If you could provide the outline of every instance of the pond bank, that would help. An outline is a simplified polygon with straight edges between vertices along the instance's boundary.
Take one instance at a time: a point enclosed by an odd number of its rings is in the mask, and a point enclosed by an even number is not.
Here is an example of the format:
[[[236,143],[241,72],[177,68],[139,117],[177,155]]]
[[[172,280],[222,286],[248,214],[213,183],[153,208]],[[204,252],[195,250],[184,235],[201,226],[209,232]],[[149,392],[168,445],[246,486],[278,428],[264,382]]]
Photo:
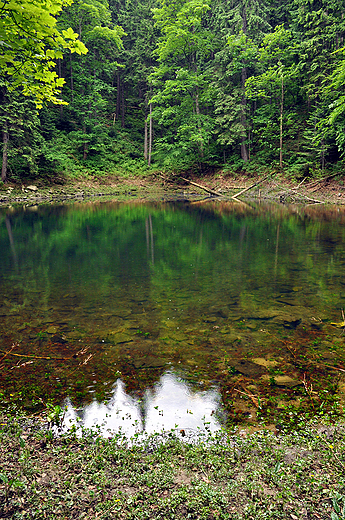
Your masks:
[[[249,177],[248,175],[219,173],[205,175],[191,174],[186,178],[186,174],[167,174],[159,172],[144,176],[120,177],[114,176],[90,176],[82,180],[57,178],[55,183],[46,183],[42,180],[19,183],[9,183],[0,185],[0,206],[5,206],[13,204],[24,204],[30,206],[40,204],[67,202],[77,200],[81,201],[96,198],[115,198],[119,200],[131,198],[138,198],[142,200],[150,200],[165,197],[176,193],[185,196],[218,197],[227,199],[236,197],[256,199],[283,203],[326,204],[345,204],[345,188],[341,179],[341,174],[325,176],[317,179],[304,179],[300,182],[294,181],[279,174]]]
[[[240,432],[211,437],[197,444],[188,444],[167,431],[163,443],[152,436],[141,445],[128,445],[126,438],[119,435],[105,439],[85,430],[81,438],[72,433],[55,438],[49,430],[42,428],[42,420],[25,417],[18,412],[3,411],[0,415],[0,518],[61,519],[175,519],[185,518],[214,520],[219,519],[330,519],[344,518],[340,513],[344,503],[345,487],[344,479],[345,459],[344,425],[340,423],[332,426],[313,425],[299,432],[274,435],[265,430],[251,435]]]

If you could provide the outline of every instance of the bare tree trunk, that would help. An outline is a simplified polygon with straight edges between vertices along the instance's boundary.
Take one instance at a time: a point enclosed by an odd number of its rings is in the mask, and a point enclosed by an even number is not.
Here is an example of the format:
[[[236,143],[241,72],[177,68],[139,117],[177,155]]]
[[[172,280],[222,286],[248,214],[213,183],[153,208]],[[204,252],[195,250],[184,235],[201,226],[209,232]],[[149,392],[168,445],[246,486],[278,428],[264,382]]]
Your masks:
[[[321,145],[321,167],[323,173],[325,169],[325,143],[323,139],[322,138]]]
[[[244,162],[248,162],[249,160],[249,156],[247,148],[246,140],[246,136],[242,136],[241,139],[240,149],[241,151],[241,157]],[[246,123],[244,114],[243,113],[241,116],[241,122],[244,127],[245,121]]]
[[[150,101],[149,108],[150,113],[149,126],[149,141],[148,160],[148,166],[152,165],[151,164],[152,150],[153,132],[153,128],[152,109],[152,104]]]
[[[242,107],[241,114],[241,123],[244,128],[246,133],[246,103],[247,105],[245,94],[245,82],[247,78],[247,71],[246,67],[243,67],[241,73],[241,79],[242,91],[243,93],[241,103]],[[249,155],[246,142],[248,137],[244,134],[241,138],[240,151],[241,149],[241,157],[244,162],[249,162]],[[242,30],[245,35],[247,31],[247,18],[246,7],[244,6],[242,14]]]
[[[121,86],[120,77],[120,73],[121,72],[117,71],[117,91],[116,110],[116,119],[118,119],[120,114],[121,98]]]
[[[284,79],[282,74],[281,94],[280,115],[280,160],[279,158],[280,166],[281,171],[283,168],[283,119],[284,99]]]
[[[58,64],[58,74],[59,78],[62,78],[62,71],[61,62],[61,58],[58,58],[57,62]],[[61,119],[63,115],[63,105],[59,105],[60,117]]]
[[[7,121],[4,125],[3,132],[2,131],[3,137],[3,144],[2,159],[2,163],[1,180],[5,183],[7,179],[8,158],[8,146],[9,138]]]
[[[201,139],[200,144],[200,153],[202,159],[204,156],[204,152],[202,134],[201,123],[200,114],[200,110],[199,103],[198,94],[197,92],[195,99],[195,105],[197,118],[198,124],[198,131],[200,135]]]
[[[72,56],[70,52],[70,79],[71,97],[72,102],[73,101],[74,91],[73,93],[74,88],[73,75],[73,71]]]
[[[147,161],[148,157],[148,133],[147,114],[147,98],[145,101],[145,111],[144,116],[145,114],[144,129],[144,160]]]
[[[122,85],[121,94],[121,127],[124,128],[125,126],[125,100],[124,89],[124,85]]]
[[[87,159],[88,151],[88,143],[84,142],[83,147],[83,160],[86,160]],[[86,136],[86,129],[84,125],[83,130],[83,132]]]
[[[248,161],[252,160],[251,159],[251,133],[249,129],[248,136]]]
[[[242,29],[244,34],[246,34],[247,30],[247,20],[246,11],[246,7],[244,6],[242,14]]]
[[[246,128],[246,105],[247,103],[245,95],[245,82],[247,78],[247,71],[246,67],[243,67],[242,70],[241,77],[242,87],[243,93],[241,103],[242,107],[241,114],[241,123],[245,130]],[[248,162],[249,160],[249,155],[246,142],[247,140],[247,135],[243,135],[241,138],[241,143],[240,147],[241,151],[241,157],[244,162]]]

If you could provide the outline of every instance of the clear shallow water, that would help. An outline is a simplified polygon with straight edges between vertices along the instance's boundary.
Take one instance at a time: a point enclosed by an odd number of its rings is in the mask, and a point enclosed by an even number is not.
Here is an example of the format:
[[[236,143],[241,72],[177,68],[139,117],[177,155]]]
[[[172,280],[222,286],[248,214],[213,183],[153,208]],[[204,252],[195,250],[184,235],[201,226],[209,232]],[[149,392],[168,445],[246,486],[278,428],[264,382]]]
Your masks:
[[[326,367],[343,367],[344,339],[340,324],[345,306],[345,249],[344,212],[338,209],[251,205],[234,202],[170,201],[153,203],[78,203],[68,206],[0,210],[0,362],[3,366],[0,378],[0,390],[7,398],[11,393],[30,408],[48,400],[61,401],[68,398],[70,419],[77,411],[89,425],[120,405],[132,417],[127,421],[120,419],[123,428],[144,428],[148,431],[177,424],[182,428],[198,428],[202,423],[199,408],[205,408],[207,416],[219,404],[233,420],[253,421],[258,411],[258,396],[268,401],[274,385],[276,409],[283,401],[301,399],[304,373],[314,385],[335,374]],[[309,361],[305,364],[297,363],[302,351]],[[214,428],[218,426],[213,415],[208,418]],[[112,428],[119,423],[112,412]]]

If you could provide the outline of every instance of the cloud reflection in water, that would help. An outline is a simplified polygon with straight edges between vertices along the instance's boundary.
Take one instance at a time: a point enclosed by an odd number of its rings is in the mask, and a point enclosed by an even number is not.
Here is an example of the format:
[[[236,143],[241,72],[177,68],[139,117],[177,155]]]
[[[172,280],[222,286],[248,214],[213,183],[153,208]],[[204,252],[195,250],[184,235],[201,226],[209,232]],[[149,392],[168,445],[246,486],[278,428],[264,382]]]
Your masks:
[[[214,415],[214,411],[219,407],[220,399],[219,393],[215,389],[201,392],[192,392],[186,383],[180,380],[172,373],[168,372],[162,376],[159,383],[151,390],[147,390],[143,399],[135,398],[126,394],[124,384],[119,378],[115,384],[112,398],[105,403],[100,403],[96,400],[82,408],[76,409],[68,399],[65,404],[67,408],[64,424],[66,429],[77,423],[82,426],[88,428],[100,426],[103,435],[108,436],[109,430],[117,432],[120,428],[129,438],[138,432],[144,431],[149,434],[156,432],[177,428],[187,430],[205,430],[205,423],[210,431],[220,430],[220,424]]]

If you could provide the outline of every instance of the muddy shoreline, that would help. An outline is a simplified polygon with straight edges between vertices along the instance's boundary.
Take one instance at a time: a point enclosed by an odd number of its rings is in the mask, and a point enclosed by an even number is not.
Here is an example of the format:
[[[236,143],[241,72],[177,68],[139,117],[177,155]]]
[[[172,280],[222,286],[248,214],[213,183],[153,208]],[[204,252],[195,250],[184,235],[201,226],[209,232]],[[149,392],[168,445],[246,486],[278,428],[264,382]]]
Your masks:
[[[254,199],[258,201],[301,204],[328,204],[345,205],[345,188],[342,184],[342,180],[327,177],[319,179],[311,179],[300,182],[294,182],[283,177],[250,177],[242,175],[235,176],[218,174],[201,176],[191,175],[187,178],[177,175],[154,174],[146,177],[137,177],[123,178],[111,176],[86,178],[82,180],[61,180],[57,183],[45,184],[40,180],[36,182],[27,182],[19,184],[10,183],[0,186],[0,207],[18,204],[29,206],[45,204],[65,203],[71,201],[93,200],[98,198],[124,200],[132,199],[149,200],[165,198],[196,197],[225,200],[243,200]]]

